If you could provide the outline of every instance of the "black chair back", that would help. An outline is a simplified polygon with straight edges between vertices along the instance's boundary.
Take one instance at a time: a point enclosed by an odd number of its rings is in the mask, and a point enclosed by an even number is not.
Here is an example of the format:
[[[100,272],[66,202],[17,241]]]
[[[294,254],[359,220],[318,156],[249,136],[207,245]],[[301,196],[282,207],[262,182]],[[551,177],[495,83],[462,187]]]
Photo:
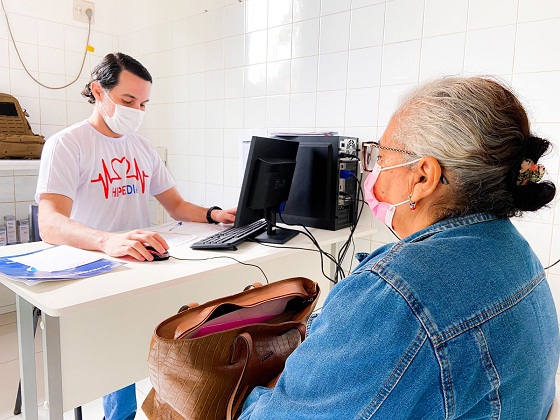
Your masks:
[[[29,226],[30,242],[36,242],[41,241],[41,238],[39,230],[38,217],[38,205],[29,205]]]

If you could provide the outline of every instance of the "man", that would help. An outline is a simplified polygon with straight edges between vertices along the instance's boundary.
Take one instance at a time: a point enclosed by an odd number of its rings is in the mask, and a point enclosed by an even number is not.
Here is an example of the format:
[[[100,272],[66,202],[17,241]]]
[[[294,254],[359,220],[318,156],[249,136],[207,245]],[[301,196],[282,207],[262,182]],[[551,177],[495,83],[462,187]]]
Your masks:
[[[150,226],[148,203],[149,195],[153,195],[175,220],[215,223],[232,223],[235,217],[235,209],[224,211],[215,206],[208,209],[184,201],[179,194],[172,178],[150,142],[136,133],[141,124],[151,91],[152,77],[144,66],[127,54],[108,54],[92,71],[91,79],[82,93],[94,107],[91,117],[52,136],[44,145],[35,200],[39,203],[39,226],[42,239],[47,243],[68,245],[84,249],[101,251],[113,257],[130,256],[141,261],[154,259],[145,246],[150,246],[162,254],[169,246],[158,233],[140,230]],[[104,397],[105,420],[133,420],[137,408],[134,384]]]

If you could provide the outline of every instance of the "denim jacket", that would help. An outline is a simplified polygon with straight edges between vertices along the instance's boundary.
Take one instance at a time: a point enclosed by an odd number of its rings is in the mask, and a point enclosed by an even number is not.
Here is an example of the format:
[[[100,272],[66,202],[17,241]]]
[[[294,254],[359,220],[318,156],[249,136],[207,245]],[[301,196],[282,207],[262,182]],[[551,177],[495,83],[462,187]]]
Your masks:
[[[369,255],[350,276],[332,289],[320,313],[310,326],[307,338],[288,359],[283,373],[274,389],[258,387],[247,398],[240,420],[303,419],[545,419],[555,394],[555,379],[559,354],[558,321],[552,296],[541,265],[528,244],[509,221],[485,214],[476,214],[439,222],[398,242],[381,247]]]

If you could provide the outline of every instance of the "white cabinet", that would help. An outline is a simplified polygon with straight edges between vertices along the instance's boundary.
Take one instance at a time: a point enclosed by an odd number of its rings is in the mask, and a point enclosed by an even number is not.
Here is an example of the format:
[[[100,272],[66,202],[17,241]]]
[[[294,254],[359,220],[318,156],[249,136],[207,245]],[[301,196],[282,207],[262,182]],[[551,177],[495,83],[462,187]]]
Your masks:
[[[38,169],[40,161],[39,159],[27,159],[29,160],[24,159],[20,160],[10,159],[0,159],[0,171],[9,170],[21,170],[34,169]]]

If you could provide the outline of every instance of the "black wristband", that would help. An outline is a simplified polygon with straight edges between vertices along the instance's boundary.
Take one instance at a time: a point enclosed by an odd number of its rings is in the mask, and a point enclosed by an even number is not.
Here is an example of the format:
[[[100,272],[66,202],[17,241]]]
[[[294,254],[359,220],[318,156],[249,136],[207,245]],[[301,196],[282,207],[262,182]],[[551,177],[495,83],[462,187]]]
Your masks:
[[[220,223],[212,219],[211,214],[212,211],[215,210],[222,210],[220,207],[216,206],[212,206],[207,210],[206,217],[208,223],[212,224],[216,224]]]

